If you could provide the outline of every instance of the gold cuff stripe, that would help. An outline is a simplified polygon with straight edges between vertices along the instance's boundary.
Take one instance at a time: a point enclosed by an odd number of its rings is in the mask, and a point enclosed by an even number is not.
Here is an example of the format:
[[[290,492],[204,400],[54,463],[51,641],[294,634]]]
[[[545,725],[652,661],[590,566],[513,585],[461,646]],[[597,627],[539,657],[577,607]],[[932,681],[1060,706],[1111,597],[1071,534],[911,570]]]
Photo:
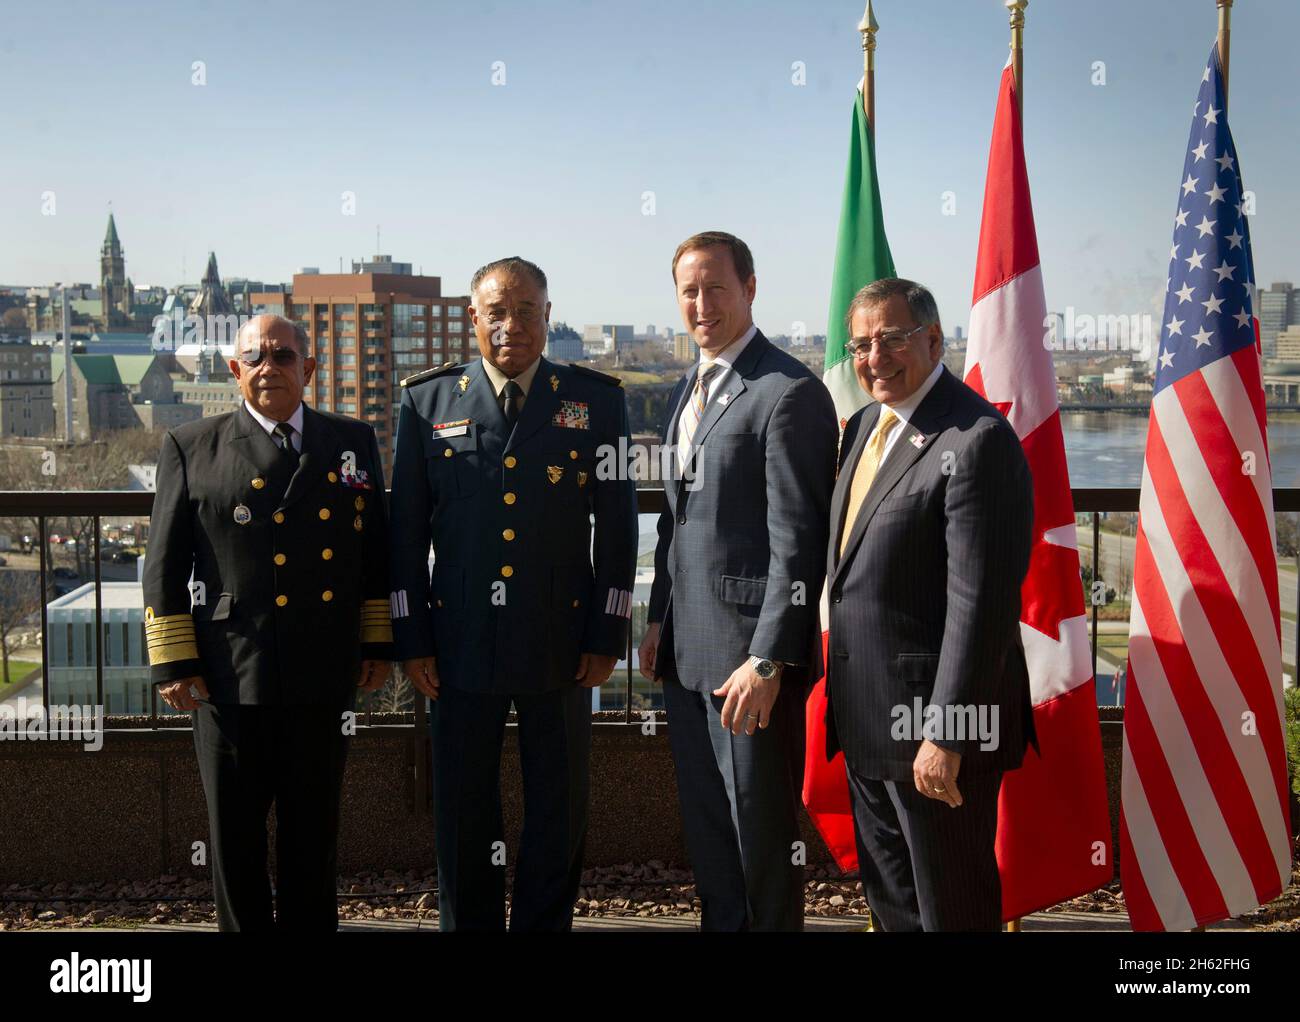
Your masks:
[[[360,641],[367,644],[391,643],[393,639],[391,623],[379,624],[362,623]]]
[[[193,619],[190,613],[184,613],[161,616],[154,616],[146,621],[146,628],[153,629],[188,622],[192,624]]]
[[[191,640],[160,644],[150,643],[148,651],[150,664],[154,666],[186,660],[197,660],[199,656],[195,642]]]
[[[146,629],[146,636],[151,641],[156,638],[166,638],[176,636],[190,636],[195,635],[192,624],[188,626],[179,625],[161,629],[150,628]]]

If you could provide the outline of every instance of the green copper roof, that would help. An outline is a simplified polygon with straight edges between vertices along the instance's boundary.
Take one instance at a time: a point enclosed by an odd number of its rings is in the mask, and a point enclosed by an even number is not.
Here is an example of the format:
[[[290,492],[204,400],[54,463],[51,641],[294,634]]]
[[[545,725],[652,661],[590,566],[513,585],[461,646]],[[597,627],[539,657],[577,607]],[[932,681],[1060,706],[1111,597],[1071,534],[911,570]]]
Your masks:
[[[151,355],[115,355],[73,354],[78,369],[88,384],[137,386],[151,367],[157,356]],[[60,353],[51,353],[51,377],[56,380],[62,375],[64,356]]]

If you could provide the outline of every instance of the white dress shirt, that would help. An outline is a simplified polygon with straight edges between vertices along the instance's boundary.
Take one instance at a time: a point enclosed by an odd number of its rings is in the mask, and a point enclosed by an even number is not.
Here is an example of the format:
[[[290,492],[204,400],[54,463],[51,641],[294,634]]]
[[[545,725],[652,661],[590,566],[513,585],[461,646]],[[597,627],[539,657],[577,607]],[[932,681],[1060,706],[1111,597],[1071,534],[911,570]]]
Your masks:
[[[756,324],[751,324],[747,331],[723,350],[716,358],[708,359],[702,349],[700,353],[700,368],[711,364],[719,367],[720,371],[716,373],[710,383],[706,397],[706,408],[709,401],[717,394],[719,389],[730,374],[735,363],[758,331]]]
[[[294,431],[290,440],[295,450],[300,453],[302,449],[302,432],[304,415],[301,401],[287,421]],[[274,430],[278,422],[260,413],[245,399],[244,406],[255,420],[261,425],[278,447],[279,443],[274,434]]]
[[[701,348],[700,360],[685,399],[688,406],[700,374],[705,367],[716,366],[719,370],[709,382],[704,403],[706,415],[710,401],[716,396],[726,380],[731,374],[735,362],[748,344],[757,333],[757,326],[752,324],[748,330],[724,349],[716,358],[710,359]],[[690,446],[686,443],[689,408],[685,406],[678,420],[678,430],[676,440],[679,463],[684,466]]]
[[[880,462],[883,466],[902,433],[906,432],[911,418],[920,404],[936,383],[944,368],[941,360],[933,369],[921,386],[907,398],[895,404],[889,406],[900,421],[893,427],[886,439]],[[879,428],[880,423],[878,418],[876,425],[872,432],[873,437]]]

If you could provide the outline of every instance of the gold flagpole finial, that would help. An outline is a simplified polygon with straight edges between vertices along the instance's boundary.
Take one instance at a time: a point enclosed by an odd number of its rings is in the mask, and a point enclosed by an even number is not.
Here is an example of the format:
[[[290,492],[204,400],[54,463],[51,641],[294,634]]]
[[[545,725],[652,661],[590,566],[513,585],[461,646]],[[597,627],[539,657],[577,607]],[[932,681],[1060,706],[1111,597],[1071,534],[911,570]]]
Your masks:
[[[1218,26],[1217,41],[1222,73],[1225,109],[1227,105],[1229,85],[1229,61],[1231,10],[1234,0],[1216,0],[1218,15]]]
[[[864,109],[867,118],[869,131],[874,135],[874,55],[876,47],[876,36],[879,26],[874,16],[870,0],[868,0],[863,17],[857,28],[861,36],[861,45],[863,52],[863,79],[862,90]]]
[[[1010,48],[1012,52],[1013,68],[1019,112],[1023,115],[1024,84],[1023,79],[1023,43],[1025,15],[1028,0],[1004,0],[1004,6],[1008,9],[1011,32]]]

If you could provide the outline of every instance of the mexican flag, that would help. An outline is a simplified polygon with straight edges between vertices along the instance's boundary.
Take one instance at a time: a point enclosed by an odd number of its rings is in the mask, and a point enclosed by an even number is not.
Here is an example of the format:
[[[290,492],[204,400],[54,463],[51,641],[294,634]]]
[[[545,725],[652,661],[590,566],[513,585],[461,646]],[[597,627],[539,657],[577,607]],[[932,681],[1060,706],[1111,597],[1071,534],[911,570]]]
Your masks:
[[[849,335],[844,315],[855,292],[876,279],[896,276],[884,228],[873,146],[859,85],[854,97],[848,157],[831,290],[823,380],[834,401],[840,421],[841,433],[848,418],[868,401],[859,385],[847,346]],[[806,704],[806,752],[803,799],[809,815],[842,871],[850,872],[857,868],[851,805],[842,753],[828,762],[825,756],[826,718],[825,678],[816,683]],[[823,651],[825,663],[828,611],[822,593]]]

